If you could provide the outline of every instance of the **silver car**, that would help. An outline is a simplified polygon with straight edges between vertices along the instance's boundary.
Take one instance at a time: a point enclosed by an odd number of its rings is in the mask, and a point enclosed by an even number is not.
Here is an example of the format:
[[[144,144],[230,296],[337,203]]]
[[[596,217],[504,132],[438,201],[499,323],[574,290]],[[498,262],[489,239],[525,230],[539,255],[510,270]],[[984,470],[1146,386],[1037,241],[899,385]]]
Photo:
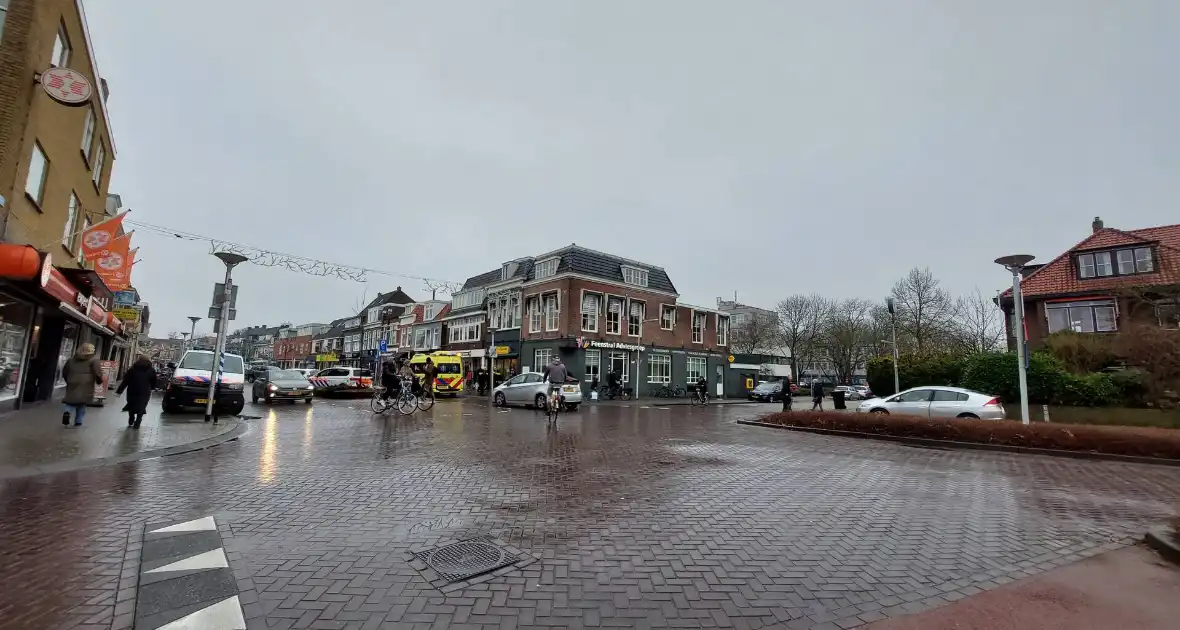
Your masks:
[[[941,386],[930,386],[913,388],[892,396],[867,400],[857,405],[856,412],[863,413],[893,414],[943,418],[973,418],[993,420],[1002,420],[1006,418],[1005,409],[997,397],[961,388]]]
[[[526,405],[542,409],[546,408],[547,387],[542,374],[533,372],[518,375],[497,386],[493,391],[494,402],[497,406]],[[574,412],[582,401],[582,392],[578,381],[570,379],[562,388],[561,396],[566,410]]]

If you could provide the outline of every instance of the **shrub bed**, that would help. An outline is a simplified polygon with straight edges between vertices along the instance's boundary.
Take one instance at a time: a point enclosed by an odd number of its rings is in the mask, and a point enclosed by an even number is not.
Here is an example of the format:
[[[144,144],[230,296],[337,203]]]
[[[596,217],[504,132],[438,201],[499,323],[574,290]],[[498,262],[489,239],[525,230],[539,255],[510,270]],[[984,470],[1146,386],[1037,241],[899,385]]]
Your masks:
[[[761,422],[786,426],[846,431],[880,435],[1071,451],[1172,459],[1180,460],[1180,431],[1160,428],[1036,423],[1025,425],[1017,421],[997,421],[962,419],[934,419],[912,416],[865,414],[833,412],[781,412],[762,417]]]

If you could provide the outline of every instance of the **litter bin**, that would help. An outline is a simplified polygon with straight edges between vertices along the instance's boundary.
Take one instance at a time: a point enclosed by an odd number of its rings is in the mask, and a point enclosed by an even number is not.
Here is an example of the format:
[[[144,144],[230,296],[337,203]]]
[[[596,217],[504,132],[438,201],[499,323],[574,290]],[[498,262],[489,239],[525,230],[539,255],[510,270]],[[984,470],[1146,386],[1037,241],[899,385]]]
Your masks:
[[[846,410],[845,397],[846,392],[841,390],[832,391],[833,407],[837,410]]]

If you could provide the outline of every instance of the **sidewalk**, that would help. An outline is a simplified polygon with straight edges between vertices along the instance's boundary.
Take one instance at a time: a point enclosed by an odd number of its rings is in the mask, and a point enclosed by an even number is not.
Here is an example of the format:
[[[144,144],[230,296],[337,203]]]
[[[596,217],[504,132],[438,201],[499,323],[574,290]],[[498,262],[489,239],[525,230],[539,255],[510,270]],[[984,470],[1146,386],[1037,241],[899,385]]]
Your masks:
[[[232,439],[243,432],[246,425],[236,417],[222,417],[217,424],[203,422],[203,414],[196,412],[162,417],[158,395],[150,402],[141,427],[137,430],[128,429],[126,413],[121,411],[124,403],[123,397],[109,390],[104,407],[88,407],[82,427],[61,425],[62,406],[54,401],[0,415],[0,479],[51,473],[193,450]]]
[[[627,407],[636,405],[643,406],[663,407],[672,406],[688,406],[692,404],[689,398],[670,398],[642,397],[637,399],[627,400],[620,398],[613,400],[602,398],[596,401],[585,398],[582,404],[598,406],[620,406]],[[771,404],[769,403],[761,403],[744,399],[733,398],[719,399],[711,398],[708,402],[709,406],[718,405],[751,404]],[[773,403],[780,407],[781,403]]]

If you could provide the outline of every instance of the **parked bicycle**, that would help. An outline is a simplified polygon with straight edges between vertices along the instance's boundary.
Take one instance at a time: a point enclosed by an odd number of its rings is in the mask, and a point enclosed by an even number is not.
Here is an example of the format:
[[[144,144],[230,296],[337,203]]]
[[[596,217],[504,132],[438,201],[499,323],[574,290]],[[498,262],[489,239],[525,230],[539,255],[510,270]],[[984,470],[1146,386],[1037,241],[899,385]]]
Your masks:
[[[623,400],[631,400],[633,393],[633,389],[629,387],[613,386],[608,386],[603,389],[603,395],[609,399],[613,400],[617,397]]]
[[[653,396],[659,398],[679,398],[685,396],[685,389],[678,387],[671,387],[667,385],[663,385],[652,392]]]

